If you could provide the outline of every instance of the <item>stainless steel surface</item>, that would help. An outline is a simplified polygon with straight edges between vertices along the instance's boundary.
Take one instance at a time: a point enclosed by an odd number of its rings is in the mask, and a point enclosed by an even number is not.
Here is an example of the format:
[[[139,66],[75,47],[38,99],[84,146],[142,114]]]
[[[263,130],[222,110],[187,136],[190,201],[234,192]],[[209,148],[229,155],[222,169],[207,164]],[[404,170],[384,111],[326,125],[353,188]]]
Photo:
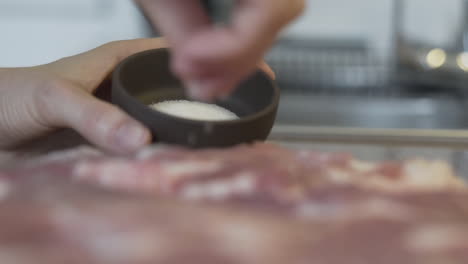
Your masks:
[[[283,94],[280,107],[278,122],[284,124],[301,125],[347,127],[406,129],[459,129],[468,128],[468,113],[465,101],[453,96],[425,97],[357,96],[339,96],[292,94]]]
[[[292,125],[278,125],[274,127],[270,139],[272,140],[298,142],[329,142],[352,143],[366,143],[390,145],[421,146],[442,146],[460,149],[464,149],[468,147],[468,131],[440,130],[416,130],[394,129],[374,129],[352,128],[310,126]]]
[[[287,94],[282,95],[277,123],[271,135],[271,139],[295,141],[310,141],[370,142],[386,144],[421,144],[444,145],[456,147],[468,147],[468,142],[468,125],[468,114],[466,102],[459,97],[451,96],[427,97],[413,97],[387,96],[377,97],[337,96],[303,95]]]

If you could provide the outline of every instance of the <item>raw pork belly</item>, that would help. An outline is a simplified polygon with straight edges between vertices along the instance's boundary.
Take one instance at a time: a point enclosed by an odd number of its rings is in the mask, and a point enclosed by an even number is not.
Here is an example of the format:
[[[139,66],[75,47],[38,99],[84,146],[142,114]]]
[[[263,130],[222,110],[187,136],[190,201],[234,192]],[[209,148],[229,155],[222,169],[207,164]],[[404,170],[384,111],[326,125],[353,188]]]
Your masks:
[[[106,187],[139,192],[141,191],[176,195],[191,199],[207,199],[220,200],[232,198],[246,198],[259,195],[268,196],[277,200],[301,200],[320,186],[333,184],[339,186],[354,185],[365,189],[400,192],[409,191],[415,192],[448,189],[461,189],[465,187],[463,181],[457,178],[449,165],[440,161],[411,160],[399,163],[392,162],[371,163],[353,159],[352,155],[320,153],[311,151],[295,151],[275,145],[259,144],[252,147],[244,146],[223,150],[214,150],[194,151],[177,148],[160,147],[145,150],[132,159],[112,158],[106,157],[78,162],[73,168],[72,174],[75,180],[96,183]]]
[[[259,144],[254,146],[241,146],[229,149],[197,151],[165,146],[151,147],[131,157],[113,157],[88,148],[53,154],[24,164],[19,168],[9,168],[0,173],[0,263],[41,264],[76,263],[104,264],[197,263],[303,263],[358,264],[364,263],[395,264],[468,263],[468,191],[464,183],[455,176],[450,166],[442,162],[419,160],[411,160],[398,163],[371,163],[358,160],[349,155],[290,150],[276,145]]]

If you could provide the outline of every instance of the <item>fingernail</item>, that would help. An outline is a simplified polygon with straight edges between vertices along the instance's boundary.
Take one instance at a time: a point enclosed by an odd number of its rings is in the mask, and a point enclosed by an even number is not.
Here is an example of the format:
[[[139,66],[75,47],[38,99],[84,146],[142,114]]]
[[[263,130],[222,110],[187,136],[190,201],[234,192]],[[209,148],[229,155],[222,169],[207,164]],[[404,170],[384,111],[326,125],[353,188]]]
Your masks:
[[[147,143],[149,135],[147,130],[139,124],[133,121],[129,121],[122,125],[117,131],[115,135],[115,140],[117,145],[122,151],[127,152],[132,152],[137,150],[142,147]]]

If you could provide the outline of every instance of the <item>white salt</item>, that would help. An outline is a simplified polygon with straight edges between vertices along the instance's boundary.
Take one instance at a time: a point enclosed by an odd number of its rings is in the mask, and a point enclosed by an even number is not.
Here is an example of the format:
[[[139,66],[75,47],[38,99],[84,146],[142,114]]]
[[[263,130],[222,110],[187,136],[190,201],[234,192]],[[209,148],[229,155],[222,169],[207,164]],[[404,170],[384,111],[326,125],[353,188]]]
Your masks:
[[[238,119],[238,116],[232,112],[224,108],[217,105],[199,102],[195,102],[184,100],[171,100],[154,104],[150,106],[152,108],[161,112],[171,115],[187,119],[209,121],[222,121],[233,120]]]

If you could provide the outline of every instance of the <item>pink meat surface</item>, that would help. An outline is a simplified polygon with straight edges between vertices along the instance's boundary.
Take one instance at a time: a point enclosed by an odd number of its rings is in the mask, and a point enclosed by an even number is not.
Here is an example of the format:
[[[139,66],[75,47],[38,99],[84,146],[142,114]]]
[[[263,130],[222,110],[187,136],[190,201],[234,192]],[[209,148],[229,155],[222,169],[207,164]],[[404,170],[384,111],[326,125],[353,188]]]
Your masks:
[[[40,264],[77,263],[103,264],[198,263],[260,263],[395,264],[468,263],[468,192],[462,181],[455,177],[447,164],[417,160],[395,163],[369,163],[357,160],[349,155],[290,150],[276,145],[260,144],[253,146],[241,146],[230,149],[197,151],[164,146],[151,147],[131,157],[113,157],[88,148],[53,154],[0,172],[0,263]]]

